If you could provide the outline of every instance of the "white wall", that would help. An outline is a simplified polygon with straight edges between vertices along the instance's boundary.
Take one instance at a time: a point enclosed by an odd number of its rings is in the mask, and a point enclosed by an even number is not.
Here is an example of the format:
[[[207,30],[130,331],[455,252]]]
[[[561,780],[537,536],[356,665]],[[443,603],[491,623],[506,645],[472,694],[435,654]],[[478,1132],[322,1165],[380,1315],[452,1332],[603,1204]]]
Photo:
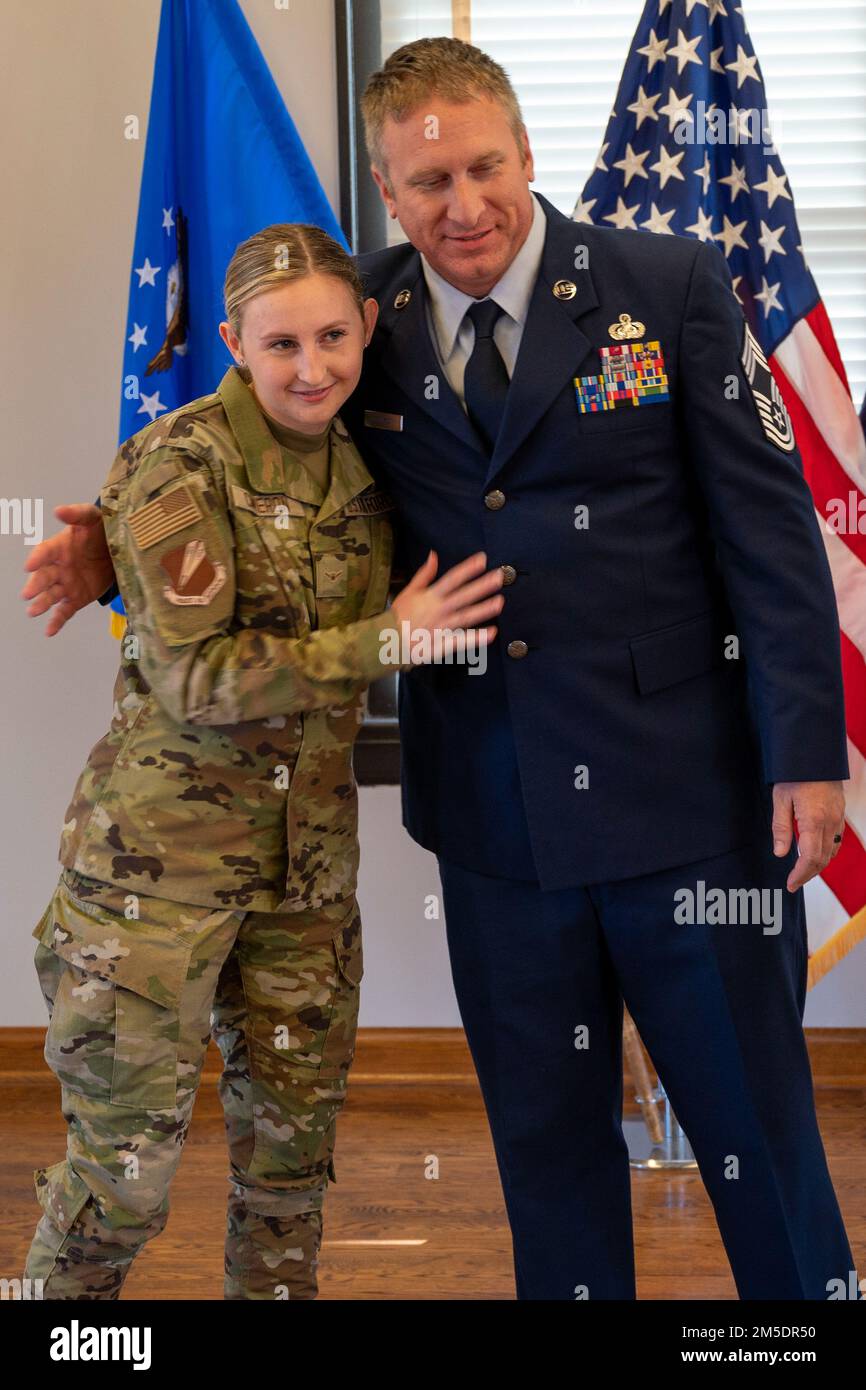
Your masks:
[[[0,285],[5,324],[0,342],[3,426],[1,495],[43,497],[47,528],[54,504],[93,498],[116,451],[118,377],[143,146],[122,138],[123,116],[136,111],[146,123],[160,0],[5,0],[0,13],[5,63],[0,84],[0,131],[5,219]],[[42,636],[43,620],[29,620],[18,597],[27,550],[20,536],[0,536],[0,630],[3,640],[0,872],[4,966],[0,980],[0,1022],[6,1025],[44,1023],[44,1009],[32,965],[32,930],[57,880],[56,852],[63,813],[86,752],[108,726],[116,652],[103,609],[87,612],[51,641]],[[424,919],[424,896],[440,891],[434,859],[412,843],[400,826],[399,790],[381,787],[361,792],[362,866],[359,894],[365,918],[366,970],[361,1019],[362,1025],[453,1025],[459,1022],[449,976],[442,921]],[[333,8],[329,0],[293,0],[288,11],[276,11],[271,0],[241,2],[335,210],[338,194]],[[862,948],[810,995],[807,1024],[861,1025],[866,994],[866,949]]]

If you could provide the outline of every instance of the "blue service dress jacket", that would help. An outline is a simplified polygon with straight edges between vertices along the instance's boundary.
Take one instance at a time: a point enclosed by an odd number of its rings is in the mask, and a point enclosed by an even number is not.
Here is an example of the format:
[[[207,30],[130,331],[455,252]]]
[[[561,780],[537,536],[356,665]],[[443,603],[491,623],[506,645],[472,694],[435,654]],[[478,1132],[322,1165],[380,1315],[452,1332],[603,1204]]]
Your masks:
[[[769,831],[772,782],[848,777],[837,609],[825,550],[786,412],[737,301],[724,257],[710,242],[577,224],[540,197],[547,223],[543,255],[493,455],[489,457],[439,365],[425,314],[426,287],[419,253],[408,243],[358,258],[366,292],[381,306],[359,387],[340,412],[370,471],[396,502],[397,562],[408,575],[435,549],[443,571],[477,549],[506,567],[505,604],[483,676],[460,664],[418,667],[400,679],[403,817],[412,838],[444,858],[496,877],[538,880],[545,890],[627,878],[725,852]]]

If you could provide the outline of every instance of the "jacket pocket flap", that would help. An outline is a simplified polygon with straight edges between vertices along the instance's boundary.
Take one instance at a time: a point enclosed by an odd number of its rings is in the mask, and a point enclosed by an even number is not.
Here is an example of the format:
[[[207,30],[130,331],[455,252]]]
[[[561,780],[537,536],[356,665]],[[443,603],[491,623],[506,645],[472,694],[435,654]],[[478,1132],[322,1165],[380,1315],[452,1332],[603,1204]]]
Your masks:
[[[723,638],[715,613],[709,612],[660,630],[631,638],[629,644],[637,686],[641,694],[647,694],[707,672],[724,661]]]
[[[165,1007],[177,1007],[181,990],[186,978],[191,945],[168,930],[135,920],[121,919],[94,906],[90,907],[58,891],[42,922],[39,940],[58,955],[75,966]]]

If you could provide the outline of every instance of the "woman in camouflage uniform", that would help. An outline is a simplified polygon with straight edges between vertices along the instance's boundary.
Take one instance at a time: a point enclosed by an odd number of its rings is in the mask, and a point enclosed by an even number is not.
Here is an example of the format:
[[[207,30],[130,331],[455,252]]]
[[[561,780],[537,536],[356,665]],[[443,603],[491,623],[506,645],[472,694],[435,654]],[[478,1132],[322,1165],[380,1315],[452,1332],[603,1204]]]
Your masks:
[[[212,1028],[224,1057],[220,1085],[230,1156],[224,1295],[231,1299],[315,1298],[323,1197],[333,1170],[335,1124],[353,1055],[362,965],[361,924],[356,901],[357,795],[351,759],[367,683],[391,669],[382,654],[395,628],[415,634],[481,623],[500,610],[501,569],[483,573],[484,555],[473,556],[437,580],[433,553],[386,612],[392,549],[389,500],[376,486],[336,413],[355,387],[377,312],[344,250],[317,227],[284,224],[268,228],[239,246],[227,270],[222,335],[235,359],[216,391],[156,419],[121,446],[101,495],[106,533],[127,614],[111,729],[90,753],[62,829],[60,882],[38,926],[35,963],[50,1015],[44,1057],[59,1079],[68,1134],[66,1159],[34,1173],[42,1214],[28,1256],[25,1275],[42,1281],[46,1299],[115,1299],[137,1251],[166,1225],[169,1184],[179,1162]]]

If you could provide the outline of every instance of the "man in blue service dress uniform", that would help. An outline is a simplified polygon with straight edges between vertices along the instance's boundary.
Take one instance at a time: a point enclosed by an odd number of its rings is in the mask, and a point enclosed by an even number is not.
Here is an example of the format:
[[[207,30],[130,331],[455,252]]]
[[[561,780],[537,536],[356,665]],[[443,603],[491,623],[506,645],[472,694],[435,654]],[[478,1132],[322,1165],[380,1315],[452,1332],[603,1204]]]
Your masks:
[[[397,51],[367,85],[362,105],[374,179],[410,242],[359,258],[360,269],[381,310],[359,387],[341,412],[368,466],[397,503],[398,561],[411,573],[434,547],[442,570],[480,548],[505,571],[505,603],[483,676],[459,665],[419,666],[400,680],[404,825],[438,857],[455,991],[487,1108],[513,1239],[519,1299],[634,1299],[635,1289],[628,1153],[622,1132],[622,1007],[625,1000],[697,1156],[741,1299],[820,1300],[850,1286],[854,1265],[817,1126],[803,1029],[808,947],[801,887],[839,850],[848,772],[836,608],[827,562],[790,427],[715,247],[696,240],[578,225],[529,189],[534,166],[516,98],[504,71],[481,51],[454,39],[425,39]]]
[[[578,225],[530,190],[532,159],[498,66],[476,49],[440,38],[406,46],[368,83],[363,102],[375,182],[411,242],[359,258],[366,290],[381,306],[361,383],[342,414],[368,465],[398,505],[398,553],[410,573],[434,547],[444,568],[479,548],[505,568],[506,600],[484,677],[457,666],[419,667],[400,680],[404,824],[439,860],[454,984],[489,1116],[513,1236],[518,1297],[624,1299],[635,1297],[628,1155],[621,1128],[623,996],[697,1155],[741,1298],[825,1299],[854,1266],[818,1132],[802,1024],[808,953],[801,884],[828,861],[845,817],[840,781],[848,776],[836,606],[825,555],[787,418],[762,424],[755,353],[721,253],[699,241]],[[687,889],[699,904],[702,883],[739,903],[748,889],[779,910],[774,920],[676,920]],[[802,858],[791,841],[791,803],[798,812]]]

